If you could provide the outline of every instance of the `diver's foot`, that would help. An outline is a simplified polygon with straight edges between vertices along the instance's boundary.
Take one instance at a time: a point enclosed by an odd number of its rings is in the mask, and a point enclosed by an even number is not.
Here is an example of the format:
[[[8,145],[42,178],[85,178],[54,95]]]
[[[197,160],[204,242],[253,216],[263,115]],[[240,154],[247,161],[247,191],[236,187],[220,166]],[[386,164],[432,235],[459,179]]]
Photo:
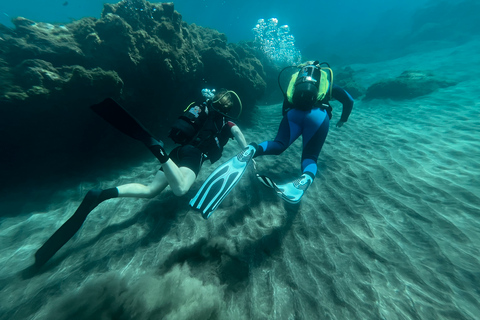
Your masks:
[[[148,148],[150,151],[160,162],[162,164],[166,163],[168,161],[169,157],[167,153],[163,147],[159,144],[155,145],[153,145],[148,147]]]
[[[275,185],[277,194],[283,199],[288,202],[294,204],[299,203],[305,192],[313,181],[313,177],[308,173],[304,173],[302,176],[296,179],[291,182],[281,185]]]
[[[164,144],[162,140],[158,140],[150,136],[147,140],[143,141],[144,144],[149,148],[153,146],[161,146],[159,147],[164,148]]]
[[[147,140],[143,141],[145,145],[151,152],[160,162],[162,164],[168,161],[169,158],[167,153],[164,148],[164,144],[162,140],[158,140],[150,136]]]

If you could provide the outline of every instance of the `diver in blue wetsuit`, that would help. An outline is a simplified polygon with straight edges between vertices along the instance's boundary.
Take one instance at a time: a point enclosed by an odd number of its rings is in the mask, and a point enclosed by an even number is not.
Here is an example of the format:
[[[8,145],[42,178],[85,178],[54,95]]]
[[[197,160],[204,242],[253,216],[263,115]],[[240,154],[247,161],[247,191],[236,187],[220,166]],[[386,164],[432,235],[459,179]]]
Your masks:
[[[278,155],[285,151],[301,134],[303,139],[303,148],[301,162],[302,176],[284,185],[277,185],[269,177],[257,174],[257,178],[268,187],[274,188],[281,197],[288,202],[295,203],[299,202],[305,191],[313,181],[317,171],[317,160],[327,136],[329,128],[329,122],[332,116],[332,109],[329,103],[330,99],[335,99],[343,104],[342,116],[335,126],[340,127],[346,122],[352,110],[354,101],[350,94],[342,88],[332,83],[333,74],[330,68],[321,67],[316,60],[315,62],[307,62],[299,66],[300,70],[291,77],[283,105],[283,118],[280,124],[277,135],[273,141],[265,141],[259,144],[254,157],[265,155]]]

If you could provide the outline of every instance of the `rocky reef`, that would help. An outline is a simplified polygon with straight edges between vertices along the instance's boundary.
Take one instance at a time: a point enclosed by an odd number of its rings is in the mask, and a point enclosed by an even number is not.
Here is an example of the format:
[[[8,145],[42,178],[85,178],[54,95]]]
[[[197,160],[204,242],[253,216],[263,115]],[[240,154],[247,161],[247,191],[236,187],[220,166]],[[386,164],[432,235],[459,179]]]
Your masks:
[[[125,152],[121,147],[128,139],[115,132],[92,113],[88,106],[111,96],[129,110],[156,135],[164,138],[170,126],[188,103],[200,97],[200,90],[204,87],[216,88],[225,87],[236,91],[242,99],[244,106],[243,119],[247,121],[257,99],[266,91],[266,75],[262,64],[253,49],[246,45],[228,43],[225,35],[217,31],[184,22],[172,3],[152,3],[142,0],[127,0],[114,4],[105,4],[100,19],[86,18],[63,25],[37,22],[20,17],[13,20],[15,28],[10,29],[0,25],[0,106],[3,115],[0,120],[2,155],[1,166],[9,169],[7,183],[14,182],[24,177],[41,178],[85,172],[103,161],[105,165],[117,158],[134,159],[140,148]]]
[[[348,66],[341,69],[334,74],[334,82],[338,85],[345,89],[354,99],[357,99],[365,94],[365,88],[360,85],[356,80],[355,70]]]
[[[395,78],[384,79],[370,86],[367,90],[365,94],[364,100],[381,99],[403,100],[407,100],[429,94],[439,89],[455,85],[455,82],[440,79],[430,72],[422,71],[413,71],[411,70],[402,72],[402,74]]]

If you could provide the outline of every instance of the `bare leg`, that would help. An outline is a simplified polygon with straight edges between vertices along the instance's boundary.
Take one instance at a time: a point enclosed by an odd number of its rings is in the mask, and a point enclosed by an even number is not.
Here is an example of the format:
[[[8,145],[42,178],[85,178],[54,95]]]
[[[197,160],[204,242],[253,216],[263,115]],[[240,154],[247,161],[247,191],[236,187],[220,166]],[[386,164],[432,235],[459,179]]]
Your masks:
[[[190,188],[196,178],[195,174],[190,168],[176,166],[170,158],[163,166],[164,172],[158,171],[153,180],[148,186],[137,183],[126,184],[115,188],[105,190],[95,189],[88,192],[81,204],[72,217],[63,224],[47,241],[35,254],[35,265],[39,267],[45,264],[74,234],[78,231],[88,215],[97,205],[106,200],[116,197],[124,197],[151,198],[159,194],[170,184],[175,195],[180,196],[186,193]]]
[[[158,171],[155,176],[153,180],[149,185],[145,185],[138,183],[133,183],[122,185],[117,187],[118,192],[119,192],[118,196],[121,197],[147,198],[152,198],[161,193],[165,189],[168,184],[165,175],[162,171]]]
[[[190,188],[196,178],[195,174],[191,169],[184,167],[179,167],[170,159],[162,165],[164,171],[158,171],[153,180],[148,186],[137,183],[133,183],[120,186],[117,187],[119,193],[118,197],[126,197],[149,198],[155,197],[165,189],[168,184],[170,186],[175,195],[180,196],[184,195]]]
[[[194,171],[186,167],[179,167],[170,159],[165,163],[161,165],[163,169],[167,180],[174,194],[178,196],[181,196],[188,192],[196,178]]]

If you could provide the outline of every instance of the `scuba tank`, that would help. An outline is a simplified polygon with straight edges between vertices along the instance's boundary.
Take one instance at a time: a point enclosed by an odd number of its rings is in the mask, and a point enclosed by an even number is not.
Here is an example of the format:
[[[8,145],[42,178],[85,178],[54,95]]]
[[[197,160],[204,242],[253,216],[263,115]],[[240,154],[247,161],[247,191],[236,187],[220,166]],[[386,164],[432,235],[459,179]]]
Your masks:
[[[182,145],[189,144],[198,145],[204,142],[200,140],[206,139],[211,136],[215,136],[221,128],[217,128],[206,137],[198,135],[205,126],[210,114],[213,113],[213,118],[217,112],[224,117],[235,119],[239,117],[242,111],[242,103],[236,92],[229,90],[225,90],[215,100],[216,89],[203,89],[202,94],[207,100],[202,103],[197,103],[193,102],[185,109],[183,113],[173,124],[169,133],[169,137],[176,143]],[[236,102],[237,110],[238,114],[234,117],[227,115],[232,106],[224,107],[220,101],[228,94],[236,99],[231,100]]]
[[[314,106],[316,102],[326,99],[327,101],[331,99],[332,89],[333,73],[328,63],[315,61],[315,62],[300,67],[290,66],[282,69],[278,77],[278,84],[286,100],[291,104],[293,108],[304,110],[309,110]],[[286,92],[283,89],[280,83],[281,74],[288,68],[300,68],[296,73],[292,75]],[[321,67],[324,63],[328,67]]]
[[[198,105],[193,105],[196,103],[192,102],[184,111],[184,112],[173,124],[169,133],[169,137],[176,143],[182,145],[187,144],[193,140],[205,123],[208,117],[208,109],[206,103],[202,103]]]
[[[302,106],[313,105],[317,100],[318,95],[319,91],[320,81],[321,75],[320,68],[313,65],[308,65],[303,67],[298,71],[296,79],[293,83],[293,86],[288,86],[293,88],[290,102],[295,105]]]

